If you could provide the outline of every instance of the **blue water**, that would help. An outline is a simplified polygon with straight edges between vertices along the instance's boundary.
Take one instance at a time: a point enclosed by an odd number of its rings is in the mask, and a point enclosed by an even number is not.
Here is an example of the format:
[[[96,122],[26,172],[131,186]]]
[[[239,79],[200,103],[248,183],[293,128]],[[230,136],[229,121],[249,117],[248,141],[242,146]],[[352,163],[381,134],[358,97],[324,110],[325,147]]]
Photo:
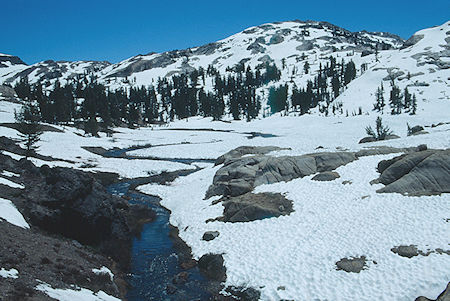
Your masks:
[[[210,159],[206,159],[176,158],[162,158],[156,157],[152,158],[152,157],[145,158],[129,156],[126,156],[127,159],[149,159],[165,161],[173,162],[178,163],[189,164],[202,162],[205,163],[214,163],[215,161],[216,160]],[[127,153],[125,152],[128,152],[139,149],[142,149],[142,147],[130,147],[132,148],[118,149],[113,149],[106,151],[103,155],[103,156],[108,157],[121,157]],[[151,149],[152,146],[147,147]]]
[[[108,187],[109,192],[116,195],[125,195],[130,198],[130,203],[137,203],[147,205],[156,212],[156,220],[152,222],[145,224],[140,237],[133,240],[131,265],[131,273],[128,280],[131,287],[128,292],[127,297],[129,301],[152,300],[164,301],[165,300],[207,300],[211,295],[207,289],[208,282],[199,272],[197,267],[187,270],[189,277],[187,282],[183,284],[176,284],[177,290],[174,294],[168,294],[166,291],[167,284],[171,284],[173,277],[184,270],[179,265],[179,260],[174,247],[174,242],[169,236],[169,212],[159,205],[159,197],[156,197],[132,192],[128,191],[132,181],[113,184]]]

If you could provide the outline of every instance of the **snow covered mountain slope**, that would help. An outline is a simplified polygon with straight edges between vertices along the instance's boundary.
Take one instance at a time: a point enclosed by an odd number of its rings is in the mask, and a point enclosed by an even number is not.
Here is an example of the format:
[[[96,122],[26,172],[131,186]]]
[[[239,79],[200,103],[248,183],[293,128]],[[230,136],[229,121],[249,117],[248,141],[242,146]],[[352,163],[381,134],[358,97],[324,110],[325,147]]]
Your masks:
[[[380,51],[378,63],[373,55],[369,56],[368,70],[348,85],[348,89],[336,99],[342,102],[345,110],[353,110],[360,106],[365,111],[371,111],[374,103],[376,89],[383,83],[385,90],[385,99],[389,99],[389,87],[391,78],[395,78],[395,83],[402,89],[407,87],[409,92],[417,95],[419,112],[429,110],[438,113],[446,110],[450,96],[450,20],[443,25],[419,31],[410,38],[401,49],[384,51]]]
[[[89,74],[95,73],[101,70],[111,64],[108,62],[86,61],[77,61],[73,62],[65,61],[58,61],[48,60],[31,65],[27,65],[20,60],[20,58],[12,56],[0,54],[0,82],[13,85],[19,81],[22,78],[26,77],[30,83],[35,83],[40,82],[47,86],[48,86],[58,80],[63,84],[72,78],[79,77],[83,78]],[[1,68],[3,58],[5,61],[3,62],[4,68]],[[13,58],[8,61],[5,58]]]
[[[113,86],[123,86],[126,78],[131,79],[130,84],[143,85],[150,85],[159,77],[163,77],[182,72],[188,72],[195,68],[212,66],[224,73],[227,67],[232,67],[241,62],[254,67],[267,61],[273,62],[281,66],[281,59],[285,59],[287,65],[298,65],[302,54],[319,59],[335,52],[343,56],[355,52],[367,54],[373,52],[377,44],[382,49],[400,48],[404,41],[400,37],[388,33],[363,31],[354,33],[326,22],[306,21],[283,22],[271,23],[249,28],[225,39],[198,47],[161,53],[150,53],[146,55],[138,55],[112,65],[105,62],[60,62],[46,61],[6,73],[0,73],[0,82],[12,83],[22,76],[28,76],[30,82],[55,79],[66,80],[71,77],[73,73],[80,74],[92,71],[107,84]]]
[[[159,77],[169,76],[177,73],[188,72],[194,68],[213,66],[222,73],[240,63],[254,68],[267,62],[275,62],[286,75],[286,79],[290,79],[290,75],[301,76],[303,66],[306,60],[317,63],[317,70],[321,61],[327,59],[331,55],[339,57],[367,55],[374,52],[377,45],[381,49],[400,48],[404,42],[400,37],[387,33],[376,33],[363,31],[354,33],[326,22],[306,21],[292,21],[286,22],[269,23],[247,29],[241,32],[219,41],[198,47],[162,53],[152,53],[145,55],[139,55],[110,66],[101,71],[101,78],[110,85],[120,85],[124,78],[128,78],[132,84],[141,85],[147,85],[152,83]]]
[[[389,98],[389,85],[392,78],[402,91],[406,87],[418,97],[418,113],[423,110],[432,110],[442,113],[442,108],[447,105],[449,99],[450,57],[450,21],[436,27],[421,30],[406,41],[393,34],[377,32],[352,32],[326,22],[306,21],[290,21],[265,24],[249,28],[225,39],[198,47],[161,53],[153,53],[135,56],[115,64],[104,62],[62,62],[46,61],[27,66],[17,58],[14,64],[10,62],[2,63],[8,67],[0,68],[0,83],[7,83],[13,85],[22,77],[27,76],[30,83],[41,82],[49,86],[57,80],[64,84],[73,77],[95,76],[99,81],[112,89],[134,86],[155,86],[160,78],[201,69],[206,70],[212,65],[221,75],[226,76],[239,64],[255,69],[263,66],[268,62],[276,65],[281,72],[281,79],[257,89],[257,94],[261,100],[263,109],[267,109],[266,103],[269,87],[287,83],[291,90],[294,84],[300,88],[304,88],[309,80],[313,80],[330,61],[330,57],[335,58],[337,63],[354,61],[357,71],[356,77],[340,94],[333,103],[343,108],[334,114],[348,115],[372,112],[376,89],[383,83],[386,102]],[[214,76],[206,74],[206,80],[197,84],[204,87],[210,91],[214,84]],[[309,65],[309,72],[305,72],[305,64]],[[2,55],[3,60],[14,57]],[[331,93],[331,86],[326,93]],[[318,113],[318,109],[311,112]]]

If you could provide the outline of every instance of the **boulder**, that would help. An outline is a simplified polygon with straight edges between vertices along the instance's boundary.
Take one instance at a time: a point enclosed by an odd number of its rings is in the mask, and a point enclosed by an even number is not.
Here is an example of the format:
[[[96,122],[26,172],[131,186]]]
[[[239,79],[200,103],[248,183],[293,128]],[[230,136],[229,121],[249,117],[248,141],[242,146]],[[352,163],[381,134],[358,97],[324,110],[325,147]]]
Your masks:
[[[220,200],[223,204],[224,208],[224,216],[217,219],[224,222],[246,222],[285,215],[289,215],[293,210],[292,202],[279,193],[261,193],[255,194],[251,193],[247,193],[243,195],[229,198],[224,198]]]
[[[422,34],[416,34],[412,36],[406,41],[405,41],[401,48],[401,49],[405,49],[406,48],[414,45],[424,38],[424,35]]]
[[[377,139],[373,137],[369,136],[362,138],[359,142],[359,144],[373,142],[377,141]]]
[[[270,152],[275,151],[282,150],[286,150],[286,148],[282,148],[274,146],[241,146],[237,148],[232,150],[217,158],[215,162],[215,165],[226,164],[232,160],[232,159],[241,158],[242,156],[251,154],[258,155],[264,155]]]
[[[206,241],[210,241],[213,240],[218,237],[220,233],[217,231],[208,231],[204,233],[202,239]]]
[[[154,219],[155,213],[146,206],[140,205],[130,205],[122,198],[111,195],[102,184],[95,179],[92,174],[68,168],[51,168],[45,165],[39,168],[35,167],[30,161],[23,159],[15,164],[16,170],[21,170],[21,181],[28,188],[22,192],[20,197],[14,198],[15,205],[30,223],[49,233],[63,236],[94,247],[102,253],[113,258],[124,269],[129,268],[131,247],[134,235],[140,233],[142,225]]]
[[[389,134],[391,135],[387,135],[383,140],[390,140],[402,138],[400,136],[393,134]]]
[[[256,301],[260,300],[261,296],[261,293],[257,290],[253,288],[249,287],[250,288],[238,287],[230,287],[226,289],[226,292],[230,293],[234,298],[231,300],[251,301]]]
[[[351,152],[322,152],[324,153],[319,153],[308,155],[314,158],[316,162],[316,167],[318,172],[330,171],[354,161],[358,159],[355,154]]]
[[[340,177],[340,176],[337,172],[333,172],[327,171],[328,172],[323,172],[316,175],[312,178],[312,180],[317,181],[332,181]]]
[[[224,260],[222,255],[218,254],[205,254],[199,259],[198,264],[199,269],[202,274],[209,279],[222,282],[226,280],[226,269],[224,265]]]
[[[381,173],[378,181],[386,186],[376,191],[380,193],[390,193],[395,192],[410,195],[432,195],[450,192],[450,149],[445,150],[427,150],[408,154],[397,157],[390,160],[380,162],[378,168]]]
[[[411,128],[409,128],[408,133],[409,134],[413,135],[414,134],[424,130],[424,128],[422,126],[418,125],[415,126]]]
[[[391,249],[392,252],[399,255],[400,256],[410,258],[420,255],[417,247],[413,245],[408,245],[410,246],[398,246]]]
[[[259,155],[237,158],[243,152],[238,148],[218,158],[216,162],[224,162],[224,166],[217,171],[213,179],[213,183],[209,188],[205,197],[209,198],[214,195],[235,196],[241,195],[251,191],[255,187],[264,184],[270,184],[285,181],[289,181],[319,172],[330,171],[357,159],[354,153],[348,152],[330,152],[316,153],[299,156],[287,156],[275,157]]]
[[[274,34],[271,38],[269,44],[270,42],[270,45],[278,44],[283,42],[284,41],[284,37],[281,34],[278,33]]]
[[[343,258],[337,262],[336,263],[337,270],[343,270],[346,272],[350,273],[350,272],[354,273],[358,273],[362,271],[366,266],[366,259],[365,255],[360,257],[350,258]]]
[[[2,98],[8,100],[13,100],[17,98],[17,97],[16,93],[14,89],[8,86],[0,85],[0,98]]]

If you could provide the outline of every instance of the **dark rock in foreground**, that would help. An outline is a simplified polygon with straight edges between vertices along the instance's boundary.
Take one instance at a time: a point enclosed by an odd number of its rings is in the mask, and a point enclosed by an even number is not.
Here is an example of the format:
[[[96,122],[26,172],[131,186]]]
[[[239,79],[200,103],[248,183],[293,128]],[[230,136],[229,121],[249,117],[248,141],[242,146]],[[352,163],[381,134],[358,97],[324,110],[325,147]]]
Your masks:
[[[218,237],[220,233],[217,231],[208,231],[204,233],[202,239],[206,241],[210,241],[213,240]]]
[[[224,222],[246,222],[285,215],[289,215],[293,210],[292,202],[279,193],[261,193],[255,194],[251,193],[247,193],[243,195],[229,198],[224,198],[218,201],[222,201],[224,208],[224,216],[217,219]]]
[[[288,156],[274,157],[261,155],[227,160],[223,167],[218,170],[214,176],[213,183],[209,188],[206,194],[206,198],[216,195],[233,196],[241,195],[251,191],[255,187],[264,184],[270,184],[284,181],[288,181],[299,178],[319,172],[330,171],[335,169],[340,166],[345,165],[357,159],[354,153],[348,152],[325,152],[296,156]]]
[[[412,245],[408,245],[410,246],[398,246],[391,249],[392,252],[397,254],[400,256],[410,258],[414,257],[419,255],[419,252],[416,246]]]
[[[226,279],[226,269],[224,263],[223,256],[219,254],[205,254],[199,259],[198,264],[201,273],[209,279],[224,282]]]
[[[366,257],[364,256],[360,256],[362,257],[350,258],[351,259],[346,258],[342,258],[340,261],[336,262],[337,270],[343,270],[346,272],[358,273],[362,271],[366,266]]]
[[[46,283],[55,288],[69,288],[71,283],[95,292],[101,290],[112,296],[123,297],[126,285],[121,274],[116,268],[114,263],[105,257],[94,253],[88,248],[84,247],[75,241],[49,236],[35,228],[29,229],[24,229],[5,222],[0,222],[0,267],[8,270],[13,268],[19,271],[19,279],[4,278],[0,277],[0,300],[49,300],[50,298],[43,293],[33,289],[39,284],[38,280]],[[109,267],[114,274],[113,280],[106,274],[96,274],[91,270],[100,268],[103,266]]]
[[[333,172],[327,171],[329,172],[323,172],[316,175],[312,178],[312,180],[317,181],[332,181],[340,177],[340,176],[337,172]]]
[[[395,192],[410,195],[433,195],[450,192],[450,149],[445,150],[428,150],[411,153],[399,156],[390,160],[381,161],[378,166],[378,169],[381,174],[378,181],[386,186],[376,191],[382,193],[390,193]]]
[[[261,293],[257,290],[253,288],[244,288],[240,287],[234,288],[236,287],[231,287],[226,289],[227,292],[232,294],[237,300],[246,301],[257,301],[260,299]]]

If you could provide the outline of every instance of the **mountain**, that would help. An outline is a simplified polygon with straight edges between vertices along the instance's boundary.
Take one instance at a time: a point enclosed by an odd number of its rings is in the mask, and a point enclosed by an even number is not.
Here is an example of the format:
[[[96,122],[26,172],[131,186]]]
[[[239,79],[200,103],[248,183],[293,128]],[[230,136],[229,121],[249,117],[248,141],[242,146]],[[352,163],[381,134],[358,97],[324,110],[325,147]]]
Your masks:
[[[118,63],[80,61],[76,62],[62,62],[46,61],[27,66],[17,58],[7,68],[0,68],[0,83],[7,83],[13,85],[22,77],[27,77],[30,83],[43,82],[49,87],[57,80],[63,83],[75,77],[95,76],[99,81],[112,89],[134,86],[155,86],[159,78],[168,78],[177,74],[187,73],[212,66],[224,76],[236,70],[236,65],[254,69],[263,68],[266,63],[275,64],[281,72],[280,79],[257,89],[256,93],[262,100],[263,108],[265,107],[269,88],[287,83],[291,89],[293,83],[300,88],[306,87],[307,81],[312,81],[330,61],[331,56],[339,63],[355,62],[357,79],[345,86],[334,102],[341,107],[340,114],[351,114],[359,111],[370,112],[373,106],[375,90],[382,84],[388,89],[391,78],[395,79],[401,89],[409,87],[417,94],[420,102],[438,99],[449,99],[447,84],[449,64],[450,21],[439,26],[419,31],[406,41],[399,37],[390,33],[361,31],[353,32],[326,22],[306,21],[291,21],[270,23],[249,28],[225,39],[198,47],[188,49],[134,56]],[[208,74],[202,84],[198,82],[198,87],[202,86],[207,90],[211,90],[214,84],[214,77]],[[385,88],[385,98],[389,100],[389,91]],[[304,72],[306,62],[309,66],[309,72]]]
[[[135,78],[136,84],[149,84],[153,78],[168,76],[178,73],[188,72],[194,68],[202,67],[206,69],[208,65],[212,65],[222,73],[239,63],[243,63],[253,68],[266,62],[275,62],[281,66],[281,59],[285,59],[288,66],[298,65],[301,60],[302,54],[316,58],[326,57],[332,53],[343,56],[355,53],[366,55],[374,52],[377,43],[381,49],[389,49],[402,47],[404,41],[399,37],[388,33],[352,32],[326,22],[302,21],[271,23],[249,28],[226,39],[198,47],[161,53],[151,53],[147,55],[139,55],[110,66],[101,71],[101,78],[110,84],[116,83],[125,77]]]
[[[352,32],[326,22],[304,21],[270,23],[249,28],[226,39],[198,47],[161,53],[150,53],[146,55],[138,55],[115,64],[110,64],[106,62],[90,62],[86,61],[72,62],[55,62],[50,60],[23,67],[13,72],[0,74],[0,82],[13,83],[20,77],[27,76],[30,82],[59,80],[64,81],[70,78],[75,74],[81,74],[85,71],[94,73],[109,85],[122,84],[122,78],[136,78],[135,85],[151,85],[152,79],[190,71],[201,66],[206,69],[208,65],[212,65],[220,71],[224,72],[227,67],[232,67],[238,63],[243,62],[254,67],[267,61],[280,63],[282,58],[291,63],[299,59],[302,54],[308,55],[325,56],[334,52],[346,55],[348,51],[366,54],[373,53],[377,43],[381,49],[399,48],[403,45],[404,40],[393,34],[378,32]]]
[[[110,63],[105,61],[101,62],[95,61],[76,61],[72,62],[66,61],[58,61],[48,60],[31,65],[27,65],[18,57],[8,55],[0,54],[0,82],[8,84],[15,84],[20,78],[27,77],[30,83],[36,83],[38,82],[50,84],[57,80],[61,82],[65,82],[76,77],[84,77],[88,74],[96,73],[110,65]]]

